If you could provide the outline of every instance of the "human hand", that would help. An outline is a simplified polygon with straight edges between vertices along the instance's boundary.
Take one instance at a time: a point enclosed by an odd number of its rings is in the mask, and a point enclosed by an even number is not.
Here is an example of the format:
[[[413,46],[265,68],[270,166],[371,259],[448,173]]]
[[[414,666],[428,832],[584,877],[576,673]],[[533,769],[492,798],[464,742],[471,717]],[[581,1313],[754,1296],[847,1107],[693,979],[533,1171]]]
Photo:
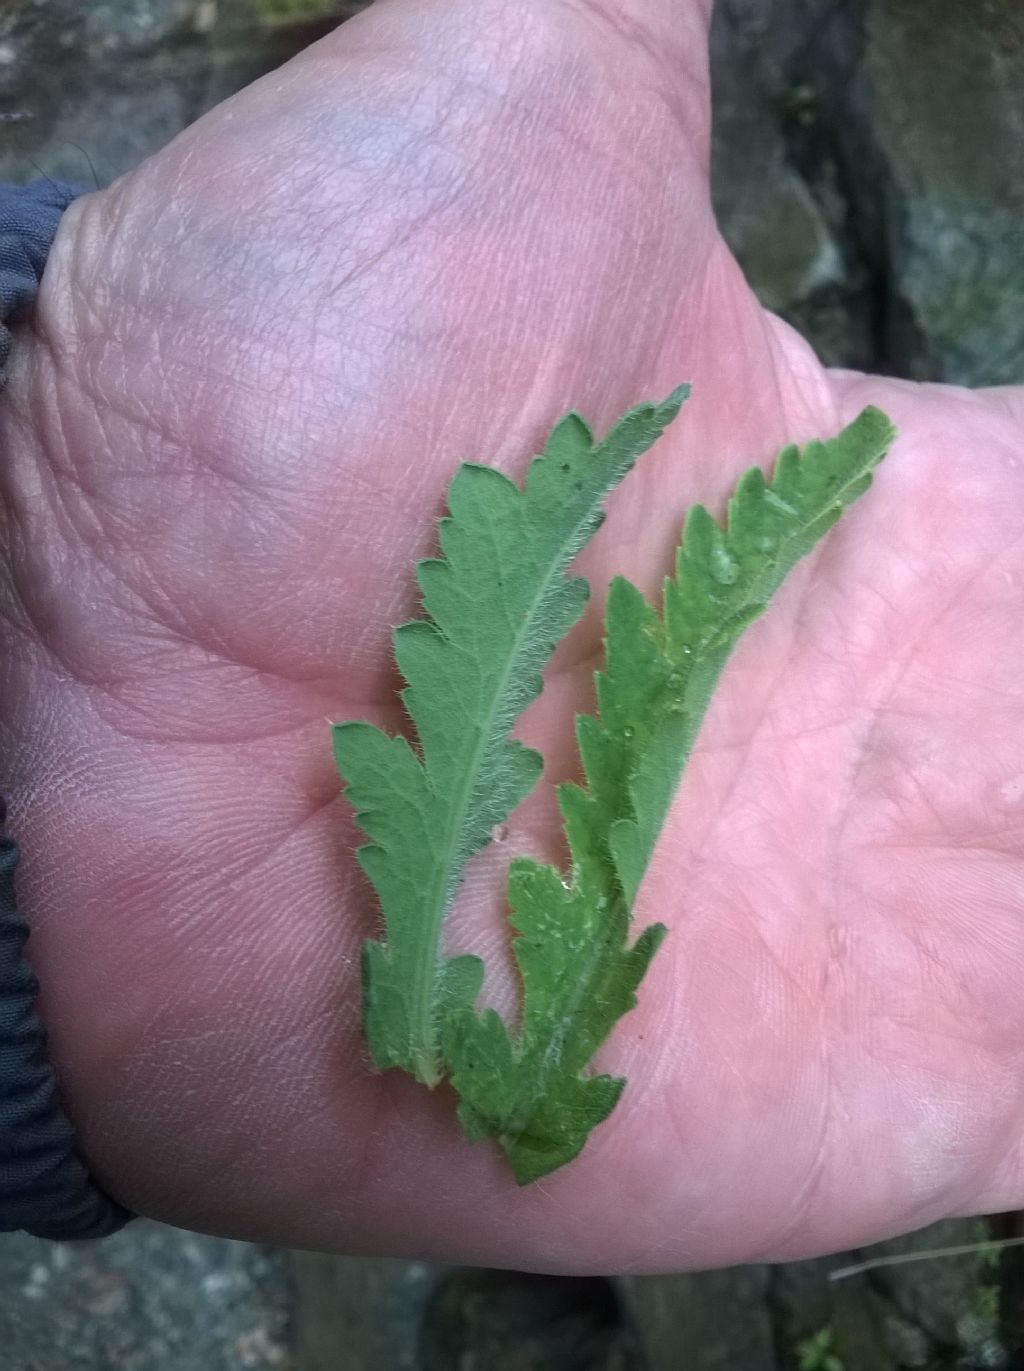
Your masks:
[[[66,216],[0,412],[5,507],[3,705],[12,832],[25,849],[20,884],[55,1062],[85,1157],[112,1195],[147,1214],[193,1228],[280,1243],[544,1269],[671,1270],[840,1249],[952,1215],[1024,1203],[1024,1012],[1018,987],[1024,941],[1024,394],[973,392],[826,372],[794,333],[758,307],[716,231],[708,198],[706,7],[674,0],[383,0],[364,16],[210,115],[114,188],[78,203]],[[359,945],[376,927],[372,897],[351,856],[359,838],[330,757],[329,720],[362,716],[399,729],[389,626],[416,613],[412,561],[430,552],[447,482],[460,459],[486,460],[519,477],[555,419],[574,406],[600,431],[637,400],[661,398],[681,379],[695,388],[679,419],[610,501],[608,521],[578,563],[595,593],[523,729],[547,760],[545,783],[513,822],[507,844],[478,858],[453,920],[452,947],[496,956],[507,943],[501,876],[513,851],[560,858],[551,783],[573,772],[572,714],[589,706],[605,585],[619,571],[654,595],[692,502],[718,508],[740,472],[790,440],[830,435],[869,401],[891,413],[902,435],[871,490],[788,581],[728,665],[639,900],[637,926],[662,919],[671,933],[598,1065],[630,1079],[619,1107],[565,1170],[520,1191],[494,1148],[462,1141],[448,1095],[369,1071],[360,1033]]]

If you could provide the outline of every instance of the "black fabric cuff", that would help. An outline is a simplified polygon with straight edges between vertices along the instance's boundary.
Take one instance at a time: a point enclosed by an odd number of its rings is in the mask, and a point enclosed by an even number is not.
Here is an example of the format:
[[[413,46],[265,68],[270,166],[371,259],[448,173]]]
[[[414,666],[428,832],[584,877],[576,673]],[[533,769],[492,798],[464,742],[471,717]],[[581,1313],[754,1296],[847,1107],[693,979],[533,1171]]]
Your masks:
[[[0,385],[5,379],[12,338],[6,325],[16,322],[28,313],[36,297],[43,272],[61,217],[69,205],[84,192],[84,188],[45,178],[25,186],[0,183]]]

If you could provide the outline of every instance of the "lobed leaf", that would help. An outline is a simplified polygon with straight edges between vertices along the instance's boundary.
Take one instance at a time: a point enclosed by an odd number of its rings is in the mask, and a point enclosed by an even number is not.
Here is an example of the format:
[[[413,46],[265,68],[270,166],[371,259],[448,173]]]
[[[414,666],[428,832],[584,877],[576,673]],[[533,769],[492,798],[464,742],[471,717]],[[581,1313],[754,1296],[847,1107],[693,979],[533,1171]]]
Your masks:
[[[441,928],[467,862],[533,787],[541,770],[541,757],[508,737],[518,718],[541,691],[543,670],[558,642],[579,620],[589,592],[584,580],[566,580],[567,566],[602,522],[602,502],[677,414],[690,389],[681,385],[662,403],[634,407],[598,444],[580,416],[572,412],[554,427],[543,453],[532,461],[523,490],[492,467],[462,464],[448,489],[448,516],[439,522],[441,557],[420,562],[417,575],[426,617],[394,630],[395,656],[407,684],[401,697],[416,732],[418,750],[364,722],[338,724],[333,731],[335,759],[370,844],[359,849],[359,861],[378,894],[385,927],[384,939],[364,944],[364,1026],[375,1063],[382,1069],[400,1067],[432,1086],[441,1078],[440,1033],[445,1016],[471,1004],[481,984],[482,966],[475,957],[445,958],[441,951]]]
[[[618,1019],[635,1005],[635,991],[666,931],[656,923],[628,945],[632,906],[715,685],[735,643],[788,573],[871,483],[871,475],[895,434],[887,417],[870,407],[835,439],[783,450],[769,484],[757,467],[744,474],[730,502],[724,529],[700,504],[688,513],[672,579],[665,581],[661,616],[628,581],[617,578],[610,588],[606,620],[606,665],[596,676],[598,715],[576,720],[585,784],[560,786],[559,803],[572,858],[569,883],[554,868],[523,859],[511,865],[508,891],[516,937],[512,945],[524,988],[521,1025],[514,1035],[492,1009],[477,1013],[465,1000],[448,1007],[443,1046],[467,1136],[497,1138],[521,1183],[536,1179],[576,1157],[591,1130],[613,1110],[625,1082],[617,1077],[584,1075],[589,1062]]]

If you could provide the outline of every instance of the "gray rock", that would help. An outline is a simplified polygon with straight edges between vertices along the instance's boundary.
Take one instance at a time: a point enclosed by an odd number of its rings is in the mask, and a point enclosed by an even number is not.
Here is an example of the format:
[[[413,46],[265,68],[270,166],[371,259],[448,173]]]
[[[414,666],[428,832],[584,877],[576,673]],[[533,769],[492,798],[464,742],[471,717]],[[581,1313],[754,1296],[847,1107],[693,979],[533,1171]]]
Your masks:
[[[807,183],[790,164],[782,128],[758,88],[749,57],[729,41],[727,27],[716,30],[716,98],[713,143],[715,208],[724,232],[761,301],[773,310],[783,310],[809,300],[818,290],[843,283],[845,272],[839,244]]]
[[[807,53],[820,29],[806,12],[806,0],[776,0],[772,3],[724,0],[716,12],[712,46],[714,107],[712,168],[714,201],[720,227],[759,299],[805,334],[825,364],[869,368],[875,363],[873,283],[856,236],[850,230],[850,207],[818,91],[808,79],[817,64]]]
[[[681,1277],[647,1277],[625,1278],[618,1283],[624,1305],[642,1352],[642,1365],[651,1371],[777,1371],[771,1311],[768,1304],[769,1273],[766,1267],[742,1267]]]
[[[572,1371],[649,1371],[623,1321],[615,1295],[607,1281],[526,1275],[514,1272],[462,1270],[398,1260],[341,1258],[296,1252],[292,1258],[295,1339],[298,1371],[383,1371],[532,1371],[541,1367]],[[701,1371],[702,1363],[694,1361],[692,1371]]]
[[[0,111],[30,115],[23,123],[0,125],[0,179],[25,181],[43,173],[98,187],[104,186],[154,152],[214,105],[287,59],[301,47],[362,6],[360,0],[333,0],[330,17],[319,22],[270,23],[261,8],[267,0],[111,0],[82,6],[81,0],[12,0],[0,15]]]
[[[440,1287],[427,1312],[418,1371],[536,1371],[540,1368],[570,1371],[654,1371],[654,1365],[638,1358],[634,1343],[620,1321],[618,1305],[608,1281],[589,1278],[565,1278],[492,1271],[455,1271]],[[673,1371],[682,1364],[701,1371],[700,1362],[674,1363]]]
[[[443,1269],[426,1263],[381,1259],[348,1258],[296,1252],[291,1258],[295,1297],[294,1324],[299,1371],[370,1371],[419,1371],[425,1310],[444,1275]]]
[[[97,1243],[55,1244],[15,1233],[0,1237],[0,1345],[4,1371],[201,1371],[290,1371],[289,1286],[284,1255],[250,1244],[207,1238],[138,1220],[113,1237]]]
[[[824,360],[926,379],[941,379],[975,385],[1024,380],[1024,15],[1010,0],[970,6],[946,0],[722,0],[717,17],[716,85],[720,119],[716,141],[719,209],[723,230],[762,298],[807,334]]]
[[[913,1234],[854,1253],[773,1268],[769,1298],[778,1346],[795,1351],[820,1341],[847,1371],[899,1371],[903,1368],[955,1368],[959,1371],[995,1371],[1012,1363],[998,1330],[998,1268],[982,1244],[991,1239],[986,1224],[978,1219],[943,1222]],[[876,1259],[900,1259],[897,1264],[882,1265],[833,1281],[829,1276],[836,1268]],[[956,1255],[928,1256],[937,1249],[971,1246],[975,1249]]]
[[[0,129],[0,178],[24,181],[42,173],[93,186],[105,185],[165,143],[228,91],[218,86],[208,8],[201,0],[126,0],[84,7],[77,0],[18,0],[0,16],[0,108],[31,116],[27,121]],[[237,0],[229,0],[227,8],[216,11],[225,27],[239,33],[248,52],[243,18],[255,35],[256,23]],[[256,74],[244,65],[229,80]]]
[[[871,87],[871,127],[886,177],[882,185],[862,186],[861,194],[882,193],[891,267],[892,294],[888,338],[892,367],[913,376],[974,384],[1024,381],[1024,17],[1019,6],[997,0],[984,6],[964,5],[957,0],[872,0],[868,7],[867,72]]]

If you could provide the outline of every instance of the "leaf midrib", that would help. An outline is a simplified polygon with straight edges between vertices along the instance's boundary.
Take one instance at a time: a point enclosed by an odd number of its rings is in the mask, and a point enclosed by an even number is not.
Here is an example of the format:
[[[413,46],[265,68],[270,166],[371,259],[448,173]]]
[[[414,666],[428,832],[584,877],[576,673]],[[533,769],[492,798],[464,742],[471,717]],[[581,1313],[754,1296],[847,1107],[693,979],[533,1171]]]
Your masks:
[[[465,829],[470,800],[494,726],[525,641],[538,609],[556,577],[565,573],[575,554],[560,568],[560,553],[585,524],[593,510],[595,501],[591,500],[560,544],[524,616],[522,629],[516,635],[506,668],[499,677],[479,740],[463,783],[457,788],[457,800],[450,810],[450,820],[445,829],[442,860],[436,865],[427,903],[429,918],[420,922],[413,940],[414,970],[410,1023],[414,1035],[409,1059],[436,1063],[440,1054],[435,1041],[433,1008],[440,965],[439,950],[440,932],[446,912],[445,896],[459,871],[457,838]],[[599,506],[617,483],[613,478],[595,498]],[[597,464],[603,443],[592,448],[591,461]],[[424,772],[431,790],[431,778],[424,757]],[[528,487],[524,486],[520,499],[526,501]]]

